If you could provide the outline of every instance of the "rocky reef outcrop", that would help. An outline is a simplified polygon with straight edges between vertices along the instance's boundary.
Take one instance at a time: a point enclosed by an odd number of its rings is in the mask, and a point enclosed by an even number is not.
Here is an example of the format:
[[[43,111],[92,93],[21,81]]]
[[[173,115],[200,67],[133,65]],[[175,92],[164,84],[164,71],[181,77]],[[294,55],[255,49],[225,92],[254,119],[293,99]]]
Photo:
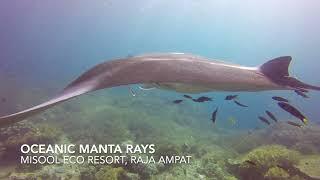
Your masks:
[[[308,167],[304,171],[302,162],[306,158],[297,151],[288,149],[284,146],[280,145],[265,145],[256,148],[236,159],[228,159],[228,167],[231,172],[236,175],[239,179],[248,180],[253,180],[257,179],[262,180],[283,179],[316,179],[315,172]],[[312,162],[307,162],[307,164],[312,164]]]

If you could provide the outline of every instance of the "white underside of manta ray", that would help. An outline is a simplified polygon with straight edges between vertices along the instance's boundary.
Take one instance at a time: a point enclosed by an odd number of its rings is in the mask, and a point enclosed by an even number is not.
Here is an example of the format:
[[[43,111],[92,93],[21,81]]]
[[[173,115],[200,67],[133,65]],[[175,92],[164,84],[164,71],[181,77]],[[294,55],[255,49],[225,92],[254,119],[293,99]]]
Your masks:
[[[289,76],[288,67],[291,61],[291,56],[285,56],[274,59],[258,67],[247,67],[213,60],[189,54],[179,53],[164,53],[160,54],[150,54],[107,61],[96,66],[86,72],[66,87],[60,94],[48,101],[20,112],[5,116],[0,117],[0,127],[6,126],[25,119],[31,116],[39,113],[51,107],[75,97],[92,91],[124,85],[139,84],[147,84],[143,89],[158,88],[180,92],[197,93],[215,91],[254,91],[277,90],[309,89],[314,90],[320,90],[320,87],[309,85]]]

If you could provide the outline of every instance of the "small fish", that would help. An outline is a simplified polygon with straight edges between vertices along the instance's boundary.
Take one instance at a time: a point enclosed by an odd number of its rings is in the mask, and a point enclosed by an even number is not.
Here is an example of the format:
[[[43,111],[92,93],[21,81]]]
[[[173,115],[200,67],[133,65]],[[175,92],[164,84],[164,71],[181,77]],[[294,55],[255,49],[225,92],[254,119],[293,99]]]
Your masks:
[[[173,103],[178,104],[179,104],[184,100],[174,100]]]
[[[245,162],[251,165],[256,166],[256,163],[250,160],[245,160]]]
[[[259,119],[264,123],[268,125],[270,125],[270,122],[265,118],[261,116],[258,116]]]
[[[239,96],[237,95],[229,95],[225,97],[225,100],[232,100],[237,98]]]
[[[309,96],[305,94],[305,93],[298,90],[294,90],[295,93],[300,96],[304,98],[309,98]]]
[[[304,124],[307,124],[308,123],[308,119],[298,110],[294,107],[287,103],[281,102],[278,103],[278,104],[281,108],[289,113],[294,116],[301,120]]]
[[[272,96],[272,99],[280,102],[287,102],[288,104],[289,100],[286,99],[278,96],[274,96],[273,98]]]
[[[4,102],[2,103],[6,102],[6,98],[2,97],[4,98],[1,98],[1,102]]]
[[[268,110],[264,112],[266,112],[266,113],[273,121],[278,122],[277,118],[269,111]]]
[[[301,128],[302,127],[304,126],[302,125],[291,121],[287,121],[287,124]]]
[[[242,107],[249,107],[246,105],[242,104],[239,102],[235,100],[234,99],[234,103]]]
[[[183,97],[190,99],[192,99],[192,97],[188,95],[183,95]]]
[[[228,120],[229,122],[232,126],[236,124],[236,119],[233,117],[229,117]]]
[[[194,102],[201,102],[212,101],[212,98],[207,97],[203,96],[200,97],[196,99],[193,99]]]
[[[217,115],[218,109],[217,107],[216,109],[212,114],[212,118],[211,119],[213,123],[215,123]]]

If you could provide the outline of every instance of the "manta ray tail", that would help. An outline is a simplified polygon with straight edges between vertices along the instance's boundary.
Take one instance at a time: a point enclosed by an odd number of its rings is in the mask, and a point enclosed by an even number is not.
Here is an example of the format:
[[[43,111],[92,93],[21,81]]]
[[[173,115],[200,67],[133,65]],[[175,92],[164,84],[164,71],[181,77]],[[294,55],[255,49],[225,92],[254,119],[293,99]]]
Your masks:
[[[264,74],[271,80],[276,83],[293,89],[305,89],[316,90],[320,91],[320,87],[311,85],[304,83],[293,77],[290,77],[289,72],[289,66],[292,60],[291,56],[283,56],[271,60],[261,66],[260,67],[260,71]]]
[[[17,113],[1,117],[0,118],[0,128],[1,128],[23,120],[29,117],[39,113],[48,109],[51,107],[61,103],[65,101],[85,93],[95,90],[95,88],[92,84],[88,83],[84,83],[77,86],[70,86],[63,90],[63,92],[54,98],[45,102],[41,104]]]

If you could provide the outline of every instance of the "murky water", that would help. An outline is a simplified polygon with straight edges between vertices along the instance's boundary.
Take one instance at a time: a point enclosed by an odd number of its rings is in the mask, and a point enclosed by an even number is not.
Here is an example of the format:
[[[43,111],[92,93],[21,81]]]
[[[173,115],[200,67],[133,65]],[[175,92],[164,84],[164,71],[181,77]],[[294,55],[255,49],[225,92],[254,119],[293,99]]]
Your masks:
[[[184,97],[181,93],[156,89],[145,91],[139,89],[138,85],[130,86],[137,96],[132,96],[127,86],[122,86],[90,93],[64,103],[22,122],[0,129],[0,178],[23,179],[38,177],[45,179],[187,179],[276,179],[287,178],[296,179],[319,178],[318,166],[320,162],[319,119],[318,103],[320,99],[319,92],[312,91],[308,93],[309,98],[304,98],[291,91],[241,92],[237,93],[215,92],[192,95],[194,99],[202,96],[211,97],[213,101],[198,103]],[[157,0],[147,1],[143,0],[125,1],[102,0],[92,1],[14,1],[3,1],[0,6],[0,114],[4,115],[16,112],[48,100],[63,89],[68,83],[93,66],[106,60],[122,57],[128,57],[151,52],[185,52],[247,66],[258,66],[276,57],[290,55],[293,59],[290,69],[291,75],[311,84],[320,85],[319,68],[320,23],[318,8],[320,4],[316,1],[266,1],[260,2],[250,1],[221,1],[197,0],[179,1]],[[152,154],[156,158],[167,155],[192,156],[191,163],[162,164],[144,163],[124,165],[120,164],[26,165],[19,164],[21,155],[20,146],[24,144],[154,144],[156,153]],[[301,124],[300,120],[279,108],[272,96],[280,96],[286,98],[309,119],[309,124],[300,128],[286,123],[290,121]],[[269,117],[265,114],[266,110],[272,112],[278,120],[277,124],[269,118],[270,126],[260,121],[257,116]],[[231,94],[238,94],[238,101],[249,107],[241,107],[230,101],[224,101],[225,97]],[[212,113],[219,106],[219,110],[215,124],[210,119]],[[183,103],[172,103],[181,98]],[[144,157],[151,154],[139,153]]]

